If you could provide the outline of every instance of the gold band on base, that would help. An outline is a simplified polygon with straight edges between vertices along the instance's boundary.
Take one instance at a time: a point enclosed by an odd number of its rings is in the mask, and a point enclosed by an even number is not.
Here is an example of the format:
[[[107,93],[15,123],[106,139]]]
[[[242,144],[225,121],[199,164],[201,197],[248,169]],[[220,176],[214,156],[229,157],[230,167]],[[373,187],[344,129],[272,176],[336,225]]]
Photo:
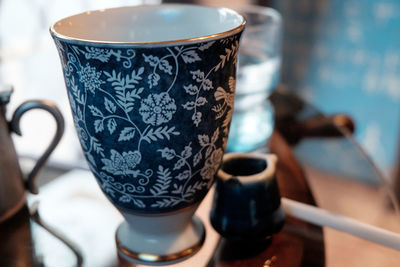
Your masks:
[[[165,255],[161,255],[145,253],[135,252],[128,249],[122,246],[118,240],[116,235],[116,243],[118,252],[118,256],[121,266],[125,267],[136,266],[137,263],[149,264],[150,263],[160,263],[158,264],[166,263],[177,262],[193,255],[198,251],[199,251],[203,244],[205,240],[206,232],[203,224],[201,224],[202,228],[202,233],[201,237],[198,242],[189,248],[182,251],[171,254]]]

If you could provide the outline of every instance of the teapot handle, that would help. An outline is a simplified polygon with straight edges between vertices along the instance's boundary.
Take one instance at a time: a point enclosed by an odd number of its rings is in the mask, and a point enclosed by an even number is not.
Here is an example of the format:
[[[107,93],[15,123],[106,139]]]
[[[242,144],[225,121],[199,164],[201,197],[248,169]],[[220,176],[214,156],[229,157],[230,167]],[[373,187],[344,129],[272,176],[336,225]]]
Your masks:
[[[38,174],[57,145],[62,137],[64,130],[64,119],[60,111],[55,104],[49,101],[43,100],[30,100],[23,103],[16,109],[10,122],[9,123],[10,130],[21,136],[22,134],[20,128],[20,120],[23,115],[28,111],[34,109],[41,109],[46,111],[50,113],[54,118],[56,122],[56,132],[51,142],[41,157],[37,160],[36,164],[28,175],[25,184],[26,188],[33,194],[37,194],[38,190],[36,184],[36,179]]]

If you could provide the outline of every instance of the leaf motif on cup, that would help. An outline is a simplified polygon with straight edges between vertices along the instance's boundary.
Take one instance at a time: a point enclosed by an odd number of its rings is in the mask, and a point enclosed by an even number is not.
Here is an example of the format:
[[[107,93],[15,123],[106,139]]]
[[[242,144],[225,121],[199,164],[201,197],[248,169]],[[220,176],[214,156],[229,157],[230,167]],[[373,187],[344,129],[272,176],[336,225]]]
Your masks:
[[[116,119],[111,118],[113,119],[110,119],[108,120],[107,127],[109,131],[110,135],[112,135],[116,129],[117,125],[116,121],[114,120]]]
[[[190,50],[182,53],[181,56],[184,62],[187,63],[192,63],[197,61],[201,61],[201,59],[196,52],[197,51],[191,50]]]
[[[97,119],[99,120],[95,120],[94,123],[95,132],[98,133],[103,131],[104,130],[104,126],[103,121],[102,119]]]
[[[165,147],[166,148],[162,149],[156,150],[160,152],[161,152],[161,156],[166,159],[168,160],[172,160],[174,157],[175,159],[176,153],[174,149],[172,149]]]
[[[159,69],[163,71],[168,74],[172,75],[172,67],[166,59],[162,59],[164,60],[160,60],[159,65]]]
[[[109,49],[103,49],[95,47],[85,47],[86,52],[85,55],[86,59],[97,59],[103,63],[108,61],[111,54]]]
[[[200,45],[198,49],[201,51],[207,50],[209,48],[216,42],[214,41],[210,41],[212,42],[208,42]]]
[[[124,141],[128,141],[132,139],[134,137],[136,129],[132,127],[125,127],[121,132],[118,139],[118,142]]]
[[[195,85],[190,84],[187,86],[183,86],[185,91],[190,95],[194,95],[198,94],[199,90],[197,86]]]
[[[150,190],[150,193],[155,196],[157,196],[168,193],[168,189],[171,183],[172,179],[171,173],[168,168],[164,168],[163,166],[159,165],[157,173],[157,178],[156,182],[152,187]]]
[[[156,67],[158,63],[159,64],[160,61],[158,57],[156,56],[150,55],[148,56],[144,54],[141,55],[144,57],[145,61],[146,62],[150,64],[150,66],[155,67]]]
[[[148,142],[148,143],[152,143],[152,141],[157,141],[157,139],[164,139],[170,140],[172,134],[173,135],[180,135],[180,133],[179,132],[175,130],[175,126],[174,126],[170,128],[167,126],[162,127],[162,126],[154,130],[155,129],[151,128],[146,132],[143,134],[142,139]]]
[[[150,89],[151,88],[158,85],[158,81],[160,80],[160,75],[156,73],[152,73],[148,76],[148,81]]]
[[[112,114],[116,112],[116,106],[113,102],[108,99],[109,98],[104,97],[104,105],[107,111]]]

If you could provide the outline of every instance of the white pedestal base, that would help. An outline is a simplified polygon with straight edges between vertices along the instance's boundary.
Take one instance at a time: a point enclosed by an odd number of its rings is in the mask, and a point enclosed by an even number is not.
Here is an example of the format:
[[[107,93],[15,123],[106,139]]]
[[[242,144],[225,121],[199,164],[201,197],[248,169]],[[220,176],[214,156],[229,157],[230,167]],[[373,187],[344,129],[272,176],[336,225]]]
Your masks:
[[[122,213],[126,220],[118,227],[116,234],[116,239],[118,251],[121,261],[127,262],[147,264],[164,264],[168,264],[182,260],[192,255],[200,249],[205,239],[205,231],[202,222],[196,217],[192,217],[197,207],[197,205],[181,211],[160,215],[143,215],[126,213]]]

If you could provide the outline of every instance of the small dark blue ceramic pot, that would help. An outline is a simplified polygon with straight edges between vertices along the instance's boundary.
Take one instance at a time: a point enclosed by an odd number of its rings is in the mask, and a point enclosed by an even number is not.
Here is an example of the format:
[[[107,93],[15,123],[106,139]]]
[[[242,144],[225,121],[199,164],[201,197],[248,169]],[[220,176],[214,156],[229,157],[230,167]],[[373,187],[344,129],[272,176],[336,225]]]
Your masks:
[[[106,196],[122,213],[126,219],[117,231],[117,242],[121,258],[149,261],[168,261],[183,257],[198,248],[204,233],[201,224],[194,222],[190,223],[192,214],[211,186],[222,159],[227,140],[229,125],[231,120],[235,87],[236,62],[239,46],[239,40],[245,24],[243,17],[229,9],[176,4],[170,5],[126,7],[86,12],[60,20],[51,27],[51,34],[55,41],[60,57],[74,122],[82,148],[91,169]]]
[[[260,241],[272,235],[277,232],[282,228],[285,216],[280,204],[280,195],[276,178],[276,169],[277,157],[272,154],[229,153],[225,155],[222,166],[218,173],[217,183],[213,206],[210,217],[213,226],[224,238],[234,241]]]

